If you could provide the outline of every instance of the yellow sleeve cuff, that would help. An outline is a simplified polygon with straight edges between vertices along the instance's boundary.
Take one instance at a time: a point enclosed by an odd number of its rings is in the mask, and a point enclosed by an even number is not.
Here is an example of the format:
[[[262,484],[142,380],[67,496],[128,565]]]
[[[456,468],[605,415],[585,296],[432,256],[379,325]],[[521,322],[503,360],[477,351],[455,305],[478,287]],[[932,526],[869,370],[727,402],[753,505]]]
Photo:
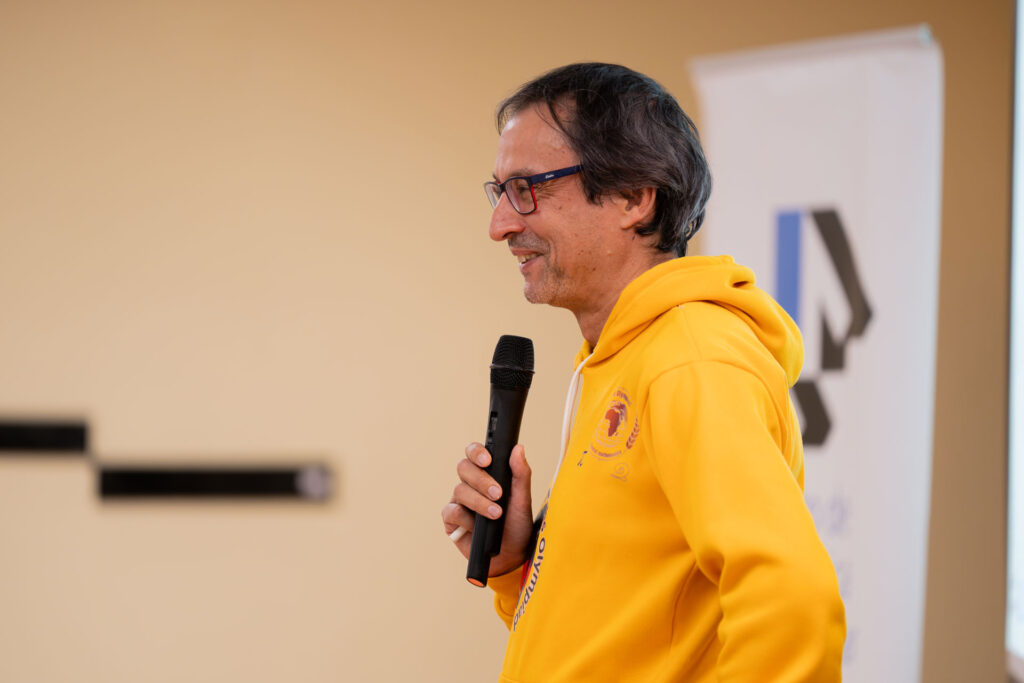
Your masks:
[[[510,630],[511,625],[519,597],[522,573],[522,565],[505,574],[488,578],[488,586],[493,590],[495,595],[494,602],[495,610]]]

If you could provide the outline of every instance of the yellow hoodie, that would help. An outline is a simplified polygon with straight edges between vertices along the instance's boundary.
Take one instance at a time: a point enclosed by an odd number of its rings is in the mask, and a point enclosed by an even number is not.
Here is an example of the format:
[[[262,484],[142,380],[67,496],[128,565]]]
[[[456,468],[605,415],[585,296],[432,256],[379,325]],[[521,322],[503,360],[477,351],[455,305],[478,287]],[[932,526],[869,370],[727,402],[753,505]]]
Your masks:
[[[754,274],[728,257],[683,257],[659,265],[638,277],[622,292],[593,350],[584,342],[567,405],[567,437],[532,560],[519,571],[491,579],[497,610],[511,630],[500,681],[523,683],[611,681],[839,681],[845,622],[835,572],[803,500],[803,457],[800,430],[788,392],[802,367],[802,342],[794,322],[766,293],[754,286]]]

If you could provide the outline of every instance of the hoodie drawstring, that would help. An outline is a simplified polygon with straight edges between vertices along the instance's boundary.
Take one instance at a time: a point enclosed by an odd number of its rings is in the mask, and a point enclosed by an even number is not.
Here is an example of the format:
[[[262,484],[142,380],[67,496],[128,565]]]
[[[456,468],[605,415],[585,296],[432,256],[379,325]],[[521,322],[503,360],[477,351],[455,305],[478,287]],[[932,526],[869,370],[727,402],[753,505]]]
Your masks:
[[[560,455],[549,490],[549,497],[563,460],[568,448],[569,437],[571,432],[582,391],[582,370],[594,353],[590,353],[575,369],[569,387],[564,410],[561,437],[561,446]]]

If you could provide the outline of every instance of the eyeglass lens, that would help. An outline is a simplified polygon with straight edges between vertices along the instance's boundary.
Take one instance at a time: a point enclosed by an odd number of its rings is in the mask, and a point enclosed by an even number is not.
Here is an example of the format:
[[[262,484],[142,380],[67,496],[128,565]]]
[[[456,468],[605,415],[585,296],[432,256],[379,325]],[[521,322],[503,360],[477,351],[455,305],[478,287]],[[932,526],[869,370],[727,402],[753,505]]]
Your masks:
[[[485,193],[489,202],[492,207],[492,209],[496,207],[499,200],[501,191],[497,183],[491,182],[486,182],[484,186]]]
[[[529,213],[535,209],[534,197],[529,184],[525,178],[513,178],[505,183],[504,188],[506,194],[514,209],[521,213]],[[488,182],[484,186],[485,192],[492,208],[495,208],[500,200],[502,191],[500,184]]]
[[[505,187],[510,200],[511,200],[514,208],[521,213],[527,213],[535,209],[533,195],[529,184],[525,179],[517,178],[511,179]]]

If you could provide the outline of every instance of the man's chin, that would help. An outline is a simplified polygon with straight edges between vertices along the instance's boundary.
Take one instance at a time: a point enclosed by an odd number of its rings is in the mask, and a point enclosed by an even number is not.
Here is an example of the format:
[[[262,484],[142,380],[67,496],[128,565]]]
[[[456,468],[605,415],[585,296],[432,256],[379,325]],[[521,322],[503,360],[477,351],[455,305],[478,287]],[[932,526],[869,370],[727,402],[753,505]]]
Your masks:
[[[528,286],[524,286],[523,293],[526,300],[532,304],[542,304],[547,303],[546,298],[542,296],[537,292],[533,290]]]
[[[550,293],[547,292],[540,288],[533,286],[528,282],[524,282],[523,291],[524,298],[530,303],[535,304],[545,304],[550,303]]]
[[[524,286],[523,294],[525,299],[532,304],[541,304],[548,305],[559,308],[570,308],[563,300],[557,298],[552,292],[540,289]]]

